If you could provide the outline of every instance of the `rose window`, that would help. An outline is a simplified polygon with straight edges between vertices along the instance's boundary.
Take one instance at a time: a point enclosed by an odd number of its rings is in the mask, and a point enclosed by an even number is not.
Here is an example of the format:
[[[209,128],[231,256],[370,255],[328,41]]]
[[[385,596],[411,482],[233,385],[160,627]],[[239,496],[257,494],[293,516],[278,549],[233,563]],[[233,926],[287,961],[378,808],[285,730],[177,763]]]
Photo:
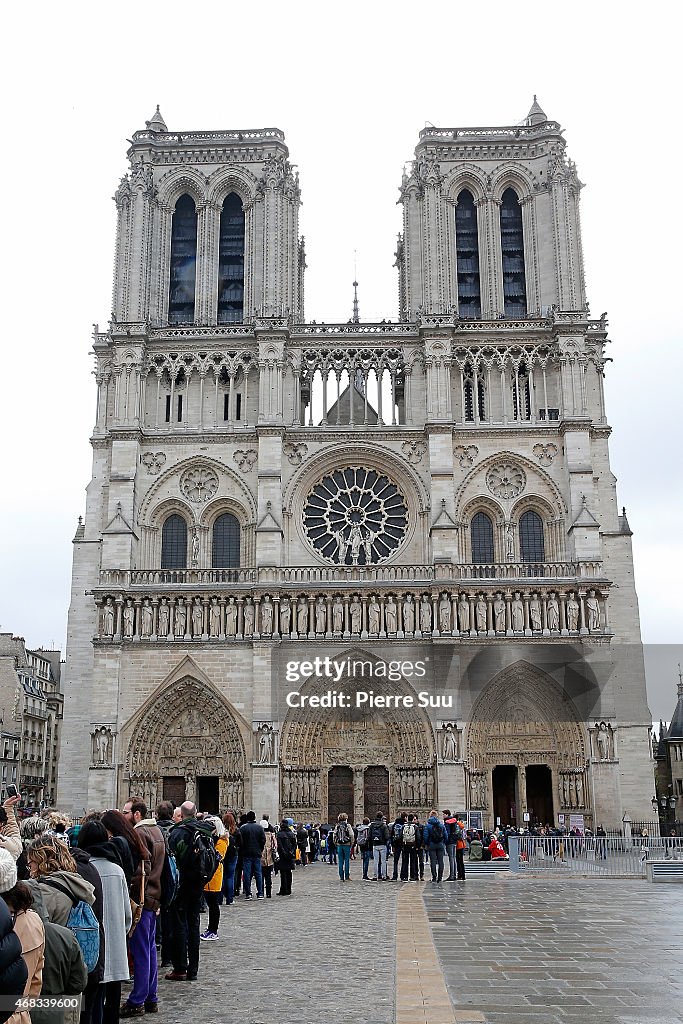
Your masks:
[[[195,503],[202,503],[210,499],[216,493],[219,483],[217,473],[212,468],[200,466],[186,471],[181,478],[180,487],[182,494],[191,501]]]
[[[393,554],[402,542],[406,534],[408,515],[405,499],[393,481],[376,471],[357,466],[338,470],[322,479],[311,491],[304,504],[303,523],[308,539],[316,551],[331,562],[346,565],[364,565],[381,562]]]
[[[509,462],[504,462],[492,467],[486,475],[486,483],[491,493],[495,496],[502,499],[513,499],[523,492],[526,482],[525,472],[516,464]]]

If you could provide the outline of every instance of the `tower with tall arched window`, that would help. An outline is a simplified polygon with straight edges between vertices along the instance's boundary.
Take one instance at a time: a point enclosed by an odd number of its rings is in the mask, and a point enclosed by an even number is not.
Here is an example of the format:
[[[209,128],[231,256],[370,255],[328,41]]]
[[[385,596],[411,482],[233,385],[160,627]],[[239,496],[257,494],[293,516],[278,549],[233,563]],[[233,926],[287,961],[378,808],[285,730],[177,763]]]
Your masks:
[[[93,336],[97,389],[92,482],[74,546],[59,803],[78,812],[140,794],[153,806],[162,798],[197,800],[202,810],[249,809],[311,821],[408,811],[422,815],[438,804],[481,816],[485,824],[570,821],[619,826],[624,814],[646,821],[652,793],[652,769],[629,523],[617,508],[603,387],[607,320],[591,320],[586,302],[578,210],[580,183],[560,126],[534,104],[525,123],[491,128],[423,129],[401,187],[403,226],[397,252],[400,304],[396,319],[361,323],[356,305],[345,324],[306,323],[303,310],[305,251],[299,232],[299,187],[281,129],[169,132],[159,110],[131,140],[129,169],[116,191],[117,226],[112,320]],[[350,708],[316,706],[321,681],[313,666],[334,660]]]

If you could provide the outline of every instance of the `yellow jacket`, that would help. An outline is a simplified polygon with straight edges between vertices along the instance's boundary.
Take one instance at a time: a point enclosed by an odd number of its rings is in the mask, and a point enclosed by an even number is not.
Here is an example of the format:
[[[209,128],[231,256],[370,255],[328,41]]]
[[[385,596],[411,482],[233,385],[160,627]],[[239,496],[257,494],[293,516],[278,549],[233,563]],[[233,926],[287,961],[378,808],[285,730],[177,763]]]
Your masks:
[[[215,842],[215,847],[222,859],[221,862],[209,882],[204,887],[205,891],[212,892],[220,892],[222,888],[223,876],[223,861],[229,844],[229,840],[227,835],[218,838]]]

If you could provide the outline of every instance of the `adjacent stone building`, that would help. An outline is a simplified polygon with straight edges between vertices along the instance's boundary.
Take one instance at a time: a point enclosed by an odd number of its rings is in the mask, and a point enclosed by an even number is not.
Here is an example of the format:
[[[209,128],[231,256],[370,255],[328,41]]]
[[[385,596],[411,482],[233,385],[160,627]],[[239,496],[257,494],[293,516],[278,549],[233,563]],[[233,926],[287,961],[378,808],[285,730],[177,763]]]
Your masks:
[[[653,768],[629,524],[618,511],[603,390],[607,321],[591,319],[586,300],[579,218],[580,182],[559,126],[534,103],[525,123],[508,128],[423,129],[400,191],[404,222],[396,253],[399,287],[399,319],[365,324],[357,313],[345,324],[307,323],[304,313],[305,244],[299,234],[300,189],[281,130],[169,132],[159,111],[133,139],[115,200],[118,212],[112,318],[107,331],[95,330],[97,408],[86,516],[75,535],[59,798],[72,808],[115,805],[134,791],[150,800],[196,798],[207,810],[232,806],[311,820],[444,806],[481,811],[486,821],[550,820],[573,814],[611,826],[651,816]]]
[[[6,797],[7,785],[13,782],[21,792],[25,806],[33,807],[54,803],[56,793],[63,697],[60,690],[61,661],[59,651],[38,649],[34,651],[27,650],[23,638],[0,633],[0,713],[1,717],[0,760],[2,775],[2,798]]]
[[[656,796],[658,804],[657,812],[663,826],[683,823],[683,676],[679,665],[678,699],[668,728],[661,720],[659,724],[659,734],[655,733],[653,737],[653,751],[656,764]]]

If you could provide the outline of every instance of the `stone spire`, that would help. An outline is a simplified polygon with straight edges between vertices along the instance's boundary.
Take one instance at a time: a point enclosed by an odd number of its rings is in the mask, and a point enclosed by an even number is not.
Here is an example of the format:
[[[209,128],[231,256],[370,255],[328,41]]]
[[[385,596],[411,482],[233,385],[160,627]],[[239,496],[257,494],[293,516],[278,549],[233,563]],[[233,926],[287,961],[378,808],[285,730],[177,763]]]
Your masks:
[[[159,105],[157,104],[155,112],[151,120],[145,122],[147,129],[154,132],[167,132],[168,130],[162,115],[161,116]]]
[[[683,672],[679,662],[678,669],[679,680],[678,683],[678,700],[666,737],[667,740],[679,740],[683,739]]]
[[[626,509],[624,505],[621,515],[618,518],[619,532],[623,534],[632,535],[632,532],[630,528],[626,514]]]
[[[546,114],[538,103],[536,94],[534,94],[533,104],[532,105],[527,116],[527,123],[530,125],[534,125],[542,123],[548,120],[547,115]]]

